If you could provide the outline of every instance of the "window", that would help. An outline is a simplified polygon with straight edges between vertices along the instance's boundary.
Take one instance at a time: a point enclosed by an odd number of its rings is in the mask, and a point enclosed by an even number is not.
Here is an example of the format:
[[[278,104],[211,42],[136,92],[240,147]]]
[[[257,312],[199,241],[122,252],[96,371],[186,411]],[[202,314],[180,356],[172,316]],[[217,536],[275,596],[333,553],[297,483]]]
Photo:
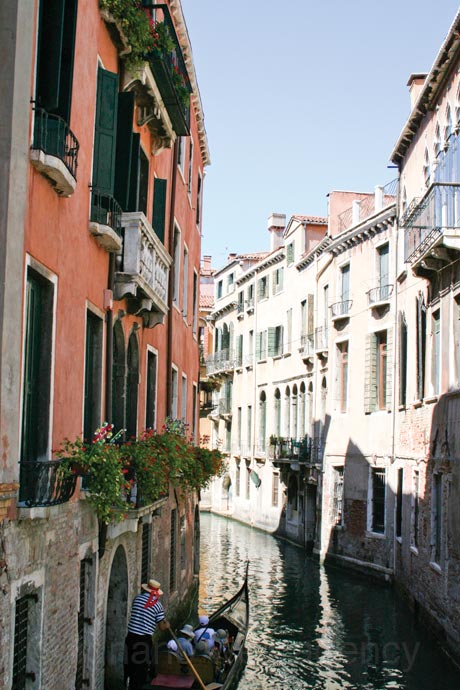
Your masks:
[[[198,326],[198,305],[199,295],[198,290],[199,286],[198,279],[198,274],[194,268],[193,279],[193,308],[192,331],[195,336],[196,335]]]
[[[404,476],[402,468],[398,468],[397,477],[396,508],[395,523],[395,529],[396,537],[400,538],[402,535],[402,515],[403,493],[403,480]]]
[[[32,660],[36,657],[36,639],[31,629],[31,619],[37,608],[38,594],[34,592],[20,597],[15,601],[14,632],[13,663],[12,686],[15,690],[25,690],[31,686],[31,675],[35,675],[31,667]]]
[[[273,508],[278,506],[279,498],[279,487],[280,483],[279,474],[275,473],[273,473],[272,478],[272,504]]]
[[[303,381],[300,385],[299,394],[299,438],[303,439],[306,433],[305,428],[306,401],[306,393],[305,384]]]
[[[327,328],[328,318],[329,296],[329,287],[330,286],[327,285],[323,286],[323,327]]]
[[[251,471],[249,461],[246,461],[246,479],[245,496],[247,500],[250,498],[250,477]]]
[[[244,308],[244,293],[245,292],[241,291],[238,293],[237,304],[237,308],[238,314],[243,314]]]
[[[189,151],[188,171],[187,180],[187,186],[188,194],[191,195],[192,193],[193,166],[193,142],[190,138]]]
[[[280,391],[277,387],[274,394],[274,426],[275,436],[281,437],[281,396]]]
[[[441,343],[440,314],[440,310],[438,309],[432,313],[432,380],[433,392],[436,396],[440,393],[441,381]]]
[[[446,125],[444,133],[444,139],[446,143],[446,145],[452,133],[452,117],[450,105],[447,105],[446,112]]]
[[[192,437],[195,442],[197,438],[197,412],[198,392],[198,388],[197,384],[193,383],[192,390],[192,430]]]
[[[228,453],[232,452],[231,451],[231,447],[232,429],[232,425],[230,421],[226,421],[225,424],[225,451]]]
[[[260,300],[264,299],[268,297],[268,283],[267,276],[264,276],[258,279],[258,300]]]
[[[247,308],[248,310],[253,309],[254,305],[254,286],[255,285],[251,284],[248,286],[247,293]]]
[[[181,136],[182,137],[178,137],[178,147],[177,160],[177,164],[183,176],[184,175],[185,157],[185,148],[186,138]]]
[[[27,271],[27,277],[25,303],[23,391],[21,443],[21,461],[33,461],[49,459],[49,441],[51,418],[51,379],[54,289],[53,284],[36,271],[29,267]]]
[[[425,182],[425,185],[428,187],[430,183],[431,171],[430,166],[429,153],[427,147],[425,150],[424,159],[423,174]]]
[[[300,307],[300,336],[303,344],[304,339],[307,334],[307,300],[302,300]]]
[[[433,475],[432,496],[431,536],[432,561],[437,564],[441,564],[442,523],[443,514],[442,509],[442,475],[438,473]]]
[[[170,592],[173,592],[176,588],[176,575],[177,563],[176,559],[177,547],[177,509],[175,508],[171,510],[170,519],[170,561],[169,584]]]
[[[418,549],[419,535],[419,511],[420,505],[419,506],[420,497],[420,474],[418,470],[414,470],[413,475],[412,509],[411,514],[411,545]]]
[[[343,525],[343,498],[344,476],[344,466],[333,467],[333,491],[332,514],[332,524],[337,525]]]
[[[243,334],[239,334],[237,337],[236,348],[236,359],[235,363],[237,367],[241,367],[242,366],[243,358]]]
[[[120,320],[116,320],[113,329],[113,354],[112,377],[112,420],[116,430],[125,429],[125,407],[126,385],[126,357],[125,338],[122,324]]]
[[[188,315],[188,260],[189,262],[188,251],[184,245],[183,256],[183,274],[182,297],[182,313],[185,319]]]
[[[166,199],[167,183],[167,179],[154,178],[154,185],[153,207],[152,216],[152,223],[154,231],[157,236],[164,245],[165,237]]]
[[[237,448],[240,452],[241,449],[242,443],[242,408],[238,406],[237,411]]]
[[[287,322],[286,331],[286,352],[289,353],[291,352],[292,340],[292,316],[293,312],[292,308],[287,309],[286,318]]]
[[[291,243],[287,245],[286,251],[287,263],[288,265],[293,263],[294,259],[294,242],[291,242]]]
[[[186,523],[185,516],[180,516],[180,554],[181,570],[185,570],[186,566]]]
[[[350,265],[348,264],[340,268],[340,301],[345,302],[349,300],[350,290]]]
[[[407,324],[404,313],[400,312],[399,317],[399,338],[400,342],[399,347],[399,405],[404,407],[407,403],[407,328]]]
[[[273,274],[273,294],[275,295],[282,291],[283,289],[283,280],[284,268],[280,268],[276,269]]]
[[[216,291],[217,299],[219,299],[222,297],[223,293],[223,282],[224,281],[220,280],[217,282]]]
[[[366,413],[389,408],[391,401],[392,371],[391,360],[391,352],[392,332],[390,329],[368,335],[365,357],[365,367],[366,371],[365,380],[365,391],[364,404]]]
[[[73,68],[77,11],[77,0],[50,0],[40,2],[40,9],[37,51],[37,66],[35,100],[38,106],[50,113],[61,117],[68,123],[70,122],[73,76]],[[48,134],[65,137],[64,132],[58,131],[56,120],[49,122],[50,130]],[[65,143],[63,138],[58,145],[64,147]],[[50,127],[56,128],[53,132]]]
[[[142,149],[140,149],[139,156],[139,168],[138,172],[139,180],[138,198],[135,210],[140,211],[147,215],[147,205],[149,181],[149,161],[146,155]]]
[[[278,326],[276,327],[269,327],[267,336],[268,342],[268,356],[273,357],[277,357],[283,354],[283,326]]]
[[[202,196],[202,177],[200,173],[198,173],[197,184],[196,210],[196,225],[200,227],[201,219]]]
[[[183,422],[187,422],[187,377],[182,373],[181,392],[181,418]]]
[[[248,406],[247,411],[247,436],[248,444],[249,448],[248,451],[251,452],[252,446],[253,432],[252,427],[252,406]]]
[[[336,350],[337,359],[336,376],[337,404],[337,410],[342,413],[346,413],[347,409],[348,376],[348,341],[337,343]]]
[[[417,347],[417,396],[419,400],[422,400],[424,396],[425,384],[425,372],[426,350],[426,309],[423,296],[420,293],[416,300],[416,325]]]
[[[258,442],[259,450],[265,450],[266,444],[266,415],[267,411],[266,400],[266,395],[264,391],[261,391],[259,398],[259,419]]]
[[[174,273],[173,292],[173,301],[178,307],[179,293],[180,265],[180,232],[176,225],[174,231],[174,254],[173,261],[174,259],[173,269]]]
[[[379,294],[378,299],[381,300],[389,299],[391,286],[390,287],[389,266],[389,244],[387,243],[377,248],[377,264],[378,280]]]
[[[127,361],[126,401],[126,406],[125,410],[126,418],[126,435],[128,438],[137,436],[137,422],[138,400],[139,376],[139,356],[138,341],[135,332],[132,332],[128,340]]]
[[[235,484],[236,484],[235,489],[236,496],[238,497],[240,496],[241,480],[241,472],[240,461],[237,461],[236,465],[236,469]]]
[[[171,407],[170,416],[174,419],[176,419],[178,414],[178,373],[177,369],[173,365],[171,372],[172,389],[171,402]]]
[[[234,274],[232,273],[230,273],[227,278],[227,293],[230,293],[234,291]]]
[[[372,532],[377,533],[384,534],[385,530],[385,508],[386,488],[385,484],[386,480],[386,472],[385,468],[371,468],[370,477],[370,528]]]
[[[265,360],[267,356],[267,331],[261,331],[257,333],[256,352],[256,360],[258,361]]]
[[[290,390],[289,386],[285,388],[284,407],[284,436],[289,437],[290,435],[290,429],[291,399]]]
[[[291,404],[291,421],[292,419],[291,428],[291,435],[294,440],[296,440],[298,435],[297,433],[298,425],[298,390],[295,384],[292,389]]]
[[[90,311],[87,311],[86,326],[85,376],[84,407],[84,416],[83,425],[84,439],[91,442],[95,430],[99,427],[101,420],[102,369],[102,347],[103,329],[101,319]]]

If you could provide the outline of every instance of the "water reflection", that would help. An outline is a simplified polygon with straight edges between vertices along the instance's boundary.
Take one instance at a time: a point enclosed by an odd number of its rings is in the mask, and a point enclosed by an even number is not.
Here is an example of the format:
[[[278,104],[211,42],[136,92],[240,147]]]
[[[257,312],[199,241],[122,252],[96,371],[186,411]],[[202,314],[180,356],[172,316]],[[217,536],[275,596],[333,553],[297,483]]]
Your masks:
[[[237,690],[303,690],[307,688],[318,690],[451,690],[460,687],[460,670],[449,661],[426,630],[416,626],[409,611],[390,589],[337,569],[323,568],[299,548],[236,522],[207,514],[201,514],[201,559],[200,596],[201,608],[209,612],[236,591],[243,580],[246,560],[250,561],[249,573],[251,604],[248,643],[249,661]]]

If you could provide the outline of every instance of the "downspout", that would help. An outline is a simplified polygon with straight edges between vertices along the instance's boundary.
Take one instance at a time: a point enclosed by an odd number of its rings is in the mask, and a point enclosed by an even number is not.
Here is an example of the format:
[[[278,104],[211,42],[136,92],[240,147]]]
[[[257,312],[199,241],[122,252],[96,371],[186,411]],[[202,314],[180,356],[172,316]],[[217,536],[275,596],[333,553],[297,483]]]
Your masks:
[[[169,237],[168,248],[172,261],[169,273],[168,284],[168,297],[167,304],[168,308],[167,327],[166,366],[166,416],[170,416],[172,404],[172,378],[171,374],[172,368],[172,340],[173,334],[172,319],[174,284],[175,271],[174,260],[174,240],[175,218],[174,212],[175,208],[178,157],[179,149],[179,137],[177,137],[174,144],[172,160],[170,208],[169,213]]]

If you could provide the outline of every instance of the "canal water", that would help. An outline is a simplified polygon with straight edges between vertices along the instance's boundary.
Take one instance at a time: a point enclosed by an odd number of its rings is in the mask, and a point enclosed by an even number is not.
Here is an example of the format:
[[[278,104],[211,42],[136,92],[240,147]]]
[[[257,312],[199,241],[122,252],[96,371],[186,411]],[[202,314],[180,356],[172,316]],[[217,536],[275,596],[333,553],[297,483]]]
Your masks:
[[[448,658],[425,628],[417,625],[407,607],[390,588],[339,569],[321,566],[300,548],[272,536],[223,517],[201,513],[200,609],[209,613],[238,589],[243,579],[246,561],[249,560],[250,626],[247,643],[249,659],[237,690],[394,690],[460,690],[460,671]]]

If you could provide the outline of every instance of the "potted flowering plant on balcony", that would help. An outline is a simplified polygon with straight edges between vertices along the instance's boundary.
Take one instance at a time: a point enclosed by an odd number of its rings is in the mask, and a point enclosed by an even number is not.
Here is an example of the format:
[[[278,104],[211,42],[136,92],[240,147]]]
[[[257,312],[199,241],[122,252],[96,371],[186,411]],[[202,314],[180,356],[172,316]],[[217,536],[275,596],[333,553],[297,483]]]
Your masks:
[[[92,441],[89,445],[79,438],[74,441],[65,440],[55,457],[62,461],[62,471],[66,474],[76,474],[83,475],[85,479],[85,488],[88,492],[87,500],[94,508],[100,522],[107,525],[112,521],[120,521],[123,517],[123,511],[126,507],[124,492],[126,487],[125,476],[120,448],[116,443],[123,431],[113,434],[113,425],[105,423],[94,433]]]

